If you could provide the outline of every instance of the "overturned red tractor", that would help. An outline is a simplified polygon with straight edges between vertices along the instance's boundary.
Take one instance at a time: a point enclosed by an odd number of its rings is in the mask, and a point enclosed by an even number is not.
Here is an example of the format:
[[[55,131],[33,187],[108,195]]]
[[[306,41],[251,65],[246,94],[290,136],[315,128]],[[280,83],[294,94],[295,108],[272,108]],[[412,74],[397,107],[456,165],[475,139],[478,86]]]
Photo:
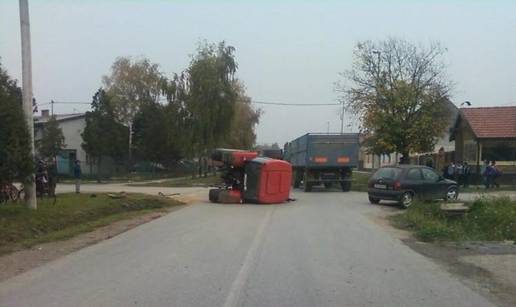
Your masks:
[[[212,160],[223,162],[224,166],[222,177],[224,181],[224,185],[219,188],[210,190],[209,195],[210,202],[223,203],[247,203],[270,204],[276,204],[284,202],[289,199],[292,171],[291,164],[285,161],[263,157],[258,157],[257,152],[235,150],[229,149],[216,149],[212,154]]]

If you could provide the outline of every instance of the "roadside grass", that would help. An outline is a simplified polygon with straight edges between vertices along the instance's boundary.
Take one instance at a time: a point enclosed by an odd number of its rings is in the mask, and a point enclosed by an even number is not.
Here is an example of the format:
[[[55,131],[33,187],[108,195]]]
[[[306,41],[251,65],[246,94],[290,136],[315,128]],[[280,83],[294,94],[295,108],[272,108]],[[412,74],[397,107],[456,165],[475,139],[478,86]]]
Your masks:
[[[465,204],[471,208],[466,214],[458,216],[450,216],[440,210],[440,203],[416,203],[400,214],[393,216],[392,219],[393,225],[399,228],[414,231],[417,238],[423,241],[493,241],[516,240],[516,201],[512,201],[509,197],[481,197],[470,203]]]
[[[185,187],[208,186],[220,185],[223,181],[219,174],[215,175],[210,175],[207,177],[199,177],[193,178],[189,177],[177,178],[163,181],[159,182],[139,183],[129,184],[129,186],[152,187]]]
[[[126,198],[112,199],[106,194],[96,194],[96,198],[88,194],[58,194],[57,202],[53,205],[53,199],[43,198],[38,201],[38,210],[32,210],[19,203],[0,205],[0,254],[4,254],[22,247],[28,247],[41,243],[66,239],[81,233],[91,231],[98,227],[107,225],[116,221],[126,219],[150,212],[161,211],[173,206],[183,205],[178,201],[170,199],[139,194],[127,194]]]
[[[352,183],[351,190],[354,191],[359,191],[366,192],[367,190],[367,185],[371,174],[362,172],[358,172],[354,171],[352,175]]]

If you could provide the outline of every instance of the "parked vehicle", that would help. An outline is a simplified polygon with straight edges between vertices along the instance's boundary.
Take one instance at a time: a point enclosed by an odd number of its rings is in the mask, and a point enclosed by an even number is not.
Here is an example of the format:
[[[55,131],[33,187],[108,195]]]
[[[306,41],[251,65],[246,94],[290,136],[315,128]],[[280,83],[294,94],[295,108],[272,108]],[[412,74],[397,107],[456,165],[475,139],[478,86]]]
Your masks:
[[[387,166],[379,168],[371,177],[368,183],[368,193],[369,201],[374,204],[378,204],[382,200],[393,200],[397,201],[405,208],[409,207],[414,201],[414,199],[429,200],[439,199],[450,200],[456,200],[459,194],[458,183],[452,180],[446,179],[441,176],[433,169],[425,166],[415,165],[401,165],[397,166]]]
[[[334,183],[338,183],[341,187],[343,191],[349,191],[351,187],[352,175],[352,169],[358,166],[359,135],[357,133],[335,134],[309,133],[290,142],[285,145],[284,155],[285,159],[291,163],[293,167],[293,186],[298,189],[302,181],[305,192],[310,192],[314,185],[324,184],[325,188],[330,188]]]

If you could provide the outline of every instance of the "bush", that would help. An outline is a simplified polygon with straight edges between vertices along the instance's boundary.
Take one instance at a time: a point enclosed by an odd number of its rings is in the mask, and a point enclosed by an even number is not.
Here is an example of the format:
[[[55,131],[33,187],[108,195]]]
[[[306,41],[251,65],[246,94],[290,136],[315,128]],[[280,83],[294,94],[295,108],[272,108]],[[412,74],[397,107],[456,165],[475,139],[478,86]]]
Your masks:
[[[440,204],[415,204],[401,214],[394,217],[395,225],[401,228],[410,229],[415,231],[418,238],[424,241],[445,240],[482,240],[491,241],[516,240],[516,201],[511,201],[508,197],[490,198],[483,197],[475,200],[473,203],[466,205],[470,206],[470,211],[462,216],[449,216],[440,210]]]

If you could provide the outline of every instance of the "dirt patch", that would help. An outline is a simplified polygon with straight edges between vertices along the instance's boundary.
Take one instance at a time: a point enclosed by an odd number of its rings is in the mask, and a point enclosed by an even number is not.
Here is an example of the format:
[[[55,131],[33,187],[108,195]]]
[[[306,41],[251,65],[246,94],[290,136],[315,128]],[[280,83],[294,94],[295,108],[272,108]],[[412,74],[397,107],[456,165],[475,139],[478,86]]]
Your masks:
[[[103,240],[108,239],[133,228],[140,225],[161,217],[171,212],[186,207],[185,206],[175,206],[158,211],[145,214],[132,218],[115,222],[109,225],[98,228],[90,232],[80,234],[70,239],[61,241],[57,241],[36,245],[28,249],[22,249],[6,255],[0,256],[0,282],[46,263]]]
[[[410,238],[402,241],[415,251],[430,258],[443,266],[451,273],[458,277],[464,284],[486,297],[499,306],[516,306],[516,283],[514,283],[514,278],[507,278],[508,272],[515,270],[516,264],[516,244],[508,245],[501,242],[477,242],[457,243],[453,242],[441,243],[426,243]],[[503,258],[505,261],[498,261]]]
[[[391,217],[401,212],[397,208],[389,206],[380,206],[379,210],[369,211],[364,214],[372,221],[394,237],[399,239],[412,249],[436,262],[459,279],[465,285],[484,296],[498,306],[507,307],[516,307],[516,246],[510,242],[454,242],[432,243],[421,242],[414,238],[411,232],[394,227],[391,223]]]
[[[481,255],[467,256],[461,257],[461,261],[467,263],[471,264],[486,270],[490,272],[499,279],[500,282],[506,285],[516,285],[516,254],[504,254],[500,255]],[[516,290],[514,293],[516,296]]]

